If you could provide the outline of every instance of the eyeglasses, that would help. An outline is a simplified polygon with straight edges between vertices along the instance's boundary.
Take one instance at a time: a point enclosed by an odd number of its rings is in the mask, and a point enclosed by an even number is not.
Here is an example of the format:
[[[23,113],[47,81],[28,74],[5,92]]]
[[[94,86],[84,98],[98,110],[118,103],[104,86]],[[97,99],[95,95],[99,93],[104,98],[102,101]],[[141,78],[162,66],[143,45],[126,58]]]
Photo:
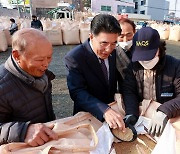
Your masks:
[[[94,38],[95,38],[97,43],[98,43],[101,48],[106,48],[110,47],[111,48],[115,48],[116,46],[117,41],[116,41],[112,43],[104,41],[100,42],[98,40],[95,36]]]

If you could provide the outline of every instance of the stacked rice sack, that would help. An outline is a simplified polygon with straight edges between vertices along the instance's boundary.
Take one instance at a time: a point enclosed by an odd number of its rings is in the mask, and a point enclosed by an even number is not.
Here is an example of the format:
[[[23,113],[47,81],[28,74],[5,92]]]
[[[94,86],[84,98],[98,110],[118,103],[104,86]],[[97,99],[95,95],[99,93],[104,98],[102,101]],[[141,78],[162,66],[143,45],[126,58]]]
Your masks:
[[[180,25],[175,25],[171,27],[170,28],[169,40],[176,41],[180,41]]]
[[[8,45],[4,31],[1,29],[0,30],[0,52],[6,51],[8,47]]]
[[[169,25],[164,24],[160,24],[154,23],[155,24],[151,24],[151,26],[152,28],[157,30],[159,33],[161,39],[167,40],[169,38],[169,34],[170,30]]]
[[[8,33],[5,29],[9,28],[10,25],[9,18],[5,17],[0,17],[0,52],[6,51],[8,47],[8,43],[7,39],[10,40],[8,36]]]
[[[160,24],[155,23],[151,24],[151,26],[152,28],[157,30],[159,32],[160,36],[161,39],[168,40],[176,41],[180,41],[180,25],[174,25]]]
[[[80,42],[79,26],[78,21],[65,20],[63,21],[62,22],[62,28],[63,40],[64,44],[68,45],[69,44],[79,44]]]
[[[46,36],[52,44],[53,45],[61,45],[63,44],[62,37],[61,24],[60,20],[58,21],[59,20],[42,19],[41,21],[43,25],[44,31],[43,31]]]
[[[88,22],[81,22],[79,26],[80,32],[80,39],[81,43],[83,43],[89,38],[90,30],[90,23]]]

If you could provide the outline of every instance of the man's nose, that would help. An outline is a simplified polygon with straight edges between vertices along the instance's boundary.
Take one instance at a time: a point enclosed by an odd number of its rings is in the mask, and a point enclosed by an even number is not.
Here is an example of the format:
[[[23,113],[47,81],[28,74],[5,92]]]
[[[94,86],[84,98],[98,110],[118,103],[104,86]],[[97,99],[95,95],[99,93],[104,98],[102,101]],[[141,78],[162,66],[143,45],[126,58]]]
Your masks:
[[[110,44],[107,46],[106,45],[105,51],[108,52],[109,52],[115,49],[115,46]]]
[[[45,59],[43,62],[43,66],[46,67],[48,67],[49,63],[48,59]]]
[[[127,42],[128,40],[127,36],[124,36],[123,38],[123,42]]]

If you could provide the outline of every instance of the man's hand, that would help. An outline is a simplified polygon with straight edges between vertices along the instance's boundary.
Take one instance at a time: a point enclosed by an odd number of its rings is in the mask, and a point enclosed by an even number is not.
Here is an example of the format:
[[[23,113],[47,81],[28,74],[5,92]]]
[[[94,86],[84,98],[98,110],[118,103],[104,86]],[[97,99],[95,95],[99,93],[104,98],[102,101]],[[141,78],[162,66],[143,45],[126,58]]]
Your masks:
[[[136,116],[131,114],[132,115],[126,115],[124,118],[125,126],[127,127],[129,124],[133,126],[135,125],[138,119]]]
[[[55,126],[53,125],[49,127],[45,126],[44,124],[38,123],[36,124],[32,124],[28,127],[25,139],[25,143],[29,144],[31,146],[37,146],[42,145],[49,141],[51,139],[57,140],[58,139],[58,135],[52,131],[52,128]]]
[[[165,127],[168,120],[168,119],[167,115],[160,111],[159,111],[157,112],[156,112],[153,116],[151,121],[148,127],[148,133],[152,135],[153,136],[160,136],[162,133]]]
[[[109,127],[114,129],[118,127],[121,129],[119,130],[125,131],[125,125],[123,120],[120,114],[113,110],[114,109],[109,108],[104,114],[104,118],[107,123],[108,123]]]

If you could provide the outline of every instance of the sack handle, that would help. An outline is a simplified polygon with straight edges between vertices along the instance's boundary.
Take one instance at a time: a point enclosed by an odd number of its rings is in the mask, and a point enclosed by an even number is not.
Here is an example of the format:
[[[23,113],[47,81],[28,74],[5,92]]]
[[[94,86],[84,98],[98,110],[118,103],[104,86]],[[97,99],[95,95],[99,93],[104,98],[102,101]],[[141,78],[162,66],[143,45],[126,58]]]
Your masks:
[[[34,151],[42,151],[43,154],[49,154],[51,149],[51,148],[55,148],[53,151],[56,149],[59,151],[67,151],[72,153],[75,152],[87,152],[91,151],[95,149],[98,143],[98,138],[94,129],[92,125],[88,124],[81,124],[72,128],[57,132],[58,136],[64,135],[75,131],[81,128],[87,128],[91,133],[92,138],[94,146],[89,145],[86,147],[82,146],[78,146],[66,145],[68,146],[62,145],[64,146],[58,145],[52,145],[48,146],[45,144],[41,146],[35,147],[31,147],[29,146],[25,143],[11,143],[5,146],[4,147],[3,152],[4,150],[4,154],[9,153],[6,151],[9,151],[20,150],[21,154],[23,151],[24,153]],[[49,143],[48,141],[47,143]],[[26,149],[23,149],[24,148]]]
[[[62,145],[64,146],[58,145],[53,145],[46,147],[43,151],[42,150],[43,154],[47,154],[49,153],[51,148],[55,148],[59,150],[71,152],[87,152],[91,151],[95,149],[98,143],[98,138],[94,129],[92,126],[93,125],[87,124],[83,124],[78,126],[77,126],[73,128],[69,129],[65,131],[62,131],[58,132],[59,137],[60,136],[63,135],[68,134],[75,131],[76,130],[80,129],[81,128],[86,128],[90,130],[92,138],[94,145],[92,146],[86,146],[88,147],[80,146],[79,147],[75,146],[73,147],[68,145],[66,146]]]

